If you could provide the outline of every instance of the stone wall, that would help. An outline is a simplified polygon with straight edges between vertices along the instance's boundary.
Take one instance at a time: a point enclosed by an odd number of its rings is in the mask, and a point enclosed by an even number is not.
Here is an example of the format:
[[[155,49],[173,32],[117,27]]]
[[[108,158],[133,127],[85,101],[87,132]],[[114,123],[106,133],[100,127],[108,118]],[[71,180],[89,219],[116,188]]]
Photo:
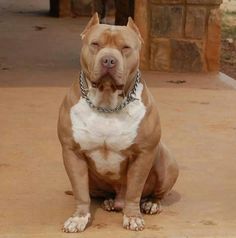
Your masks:
[[[141,68],[149,70],[154,70],[172,72],[194,72],[219,71],[220,45],[220,14],[219,7],[222,1],[220,0],[136,0],[135,5],[135,20],[140,30],[145,42],[141,54]]]

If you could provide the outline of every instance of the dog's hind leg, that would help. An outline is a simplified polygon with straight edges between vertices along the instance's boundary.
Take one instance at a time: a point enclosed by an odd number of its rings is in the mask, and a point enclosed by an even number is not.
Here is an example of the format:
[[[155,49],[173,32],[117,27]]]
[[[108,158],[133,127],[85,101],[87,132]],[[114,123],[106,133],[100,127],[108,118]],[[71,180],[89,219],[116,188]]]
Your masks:
[[[171,190],[175,183],[178,177],[178,166],[175,160],[171,155],[167,148],[164,144],[160,143],[158,146],[157,155],[154,165],[150,173],[145,185],[142,198],[140,204],[140,208],[142,213],[147,214],[159,214],[162,210],[161,203],[161,199]]]
[[[154,172],[156,176],[156,185],[155,190],[153,196],[157,199],[161,199],[167,194],[168,194],[174,185],[177,179],[179,174],[179,170],[178,165],[175,159],[173,158],[168,149],[164,144],[160,143],[159,145],[157,158],[154,165]]]
[[[159,199],[153,198],[143,198],[145,199],[141,199],[140,205],[140,209],[142,213],[147,214],[153,215],[156,214],[160,213],[162,210],[161,201]]]

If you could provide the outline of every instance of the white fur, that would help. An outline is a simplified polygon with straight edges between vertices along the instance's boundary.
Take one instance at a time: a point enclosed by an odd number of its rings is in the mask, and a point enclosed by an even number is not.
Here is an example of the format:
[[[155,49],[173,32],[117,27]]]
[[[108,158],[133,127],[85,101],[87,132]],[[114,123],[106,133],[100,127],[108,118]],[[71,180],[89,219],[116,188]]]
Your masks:
[[[94,162],[95,162],[96,168],[99,173],[103,175],[105,175],[109,172],[113,173],[110,176],[111,179],[119,179],[120,165],[121,162],[125,159],[121,154],[111,151],[105,152],[108,154],[106,154],[99,150],[92,151],[94,152],[89,153],[89,155]]]
[[[141,217],[132,217],[124,215],[123,216],[123,227],[129,230],[137,231],[142,230],[144,229],[145,223],[143,218]]]
[[[66,232],[71,233],[80,232],[84,231],[85,228],[88,223],[91,216],[90,213],[88,213],[84,216],[78,216],[70,217],[64,224],[63,231]]]
[[[79,143],[82,149],[88,152],[88,156],[91,156],[99,172],[103,174],[109,172],[119,174],[120,164],[124,159],[121,154],[120,151],[125,149],[132,145],[137,135],[137,131],[140,123],[145,114],[146,109],[141,100],[141,96],[143,88],[141,82],[138,86],[136,94],[137,100],[129,104],[121,111],[117,113],[100,113],[90,108],[85,99],[81,98],[77,104],[72,107],[70,113],[72,124],[73,135],[75,142]],[[106,159],[105,156],[100,149],[105,145],[109,151]]]

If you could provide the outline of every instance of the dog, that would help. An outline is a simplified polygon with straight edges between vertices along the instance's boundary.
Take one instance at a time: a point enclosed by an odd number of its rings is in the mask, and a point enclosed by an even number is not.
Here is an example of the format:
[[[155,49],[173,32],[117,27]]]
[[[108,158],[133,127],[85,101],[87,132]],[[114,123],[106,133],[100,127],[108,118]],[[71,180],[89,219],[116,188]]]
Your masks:
[[[75,213],[64,223],[63,232],[83,232],[91,220],[90,207],[91,197],[104,197],[103,208],[108,211],[123,211],[123,227],[130,230],[139,231],[144,229],[145,224],[142,214],[155,214],[161,211],[160,201],[172,188],[178,178],[178,166],[165,145],[161,141],[161,129],[157,106],[142,77],[139,70],[139,54],[143,40],[137,27],[130,17],[126,26],[113,26],[99,23],[99,16],[95,13],[81,34],[83,44],[80,57],[81,67],[80,78],[73,83],[60,108],[58,123],[58,135],[61,143],[64,165],[71,183],[76,204]]]

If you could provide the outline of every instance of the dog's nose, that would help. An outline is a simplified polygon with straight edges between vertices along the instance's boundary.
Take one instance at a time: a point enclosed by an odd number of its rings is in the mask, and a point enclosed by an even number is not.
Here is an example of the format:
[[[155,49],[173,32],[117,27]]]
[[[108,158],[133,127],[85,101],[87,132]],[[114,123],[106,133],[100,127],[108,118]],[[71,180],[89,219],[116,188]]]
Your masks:
[[[116,66],[116,63],[117,61],[114,57],[110,56],[103,56],[101,61],[102,65],[106,68],[112,68]]]

